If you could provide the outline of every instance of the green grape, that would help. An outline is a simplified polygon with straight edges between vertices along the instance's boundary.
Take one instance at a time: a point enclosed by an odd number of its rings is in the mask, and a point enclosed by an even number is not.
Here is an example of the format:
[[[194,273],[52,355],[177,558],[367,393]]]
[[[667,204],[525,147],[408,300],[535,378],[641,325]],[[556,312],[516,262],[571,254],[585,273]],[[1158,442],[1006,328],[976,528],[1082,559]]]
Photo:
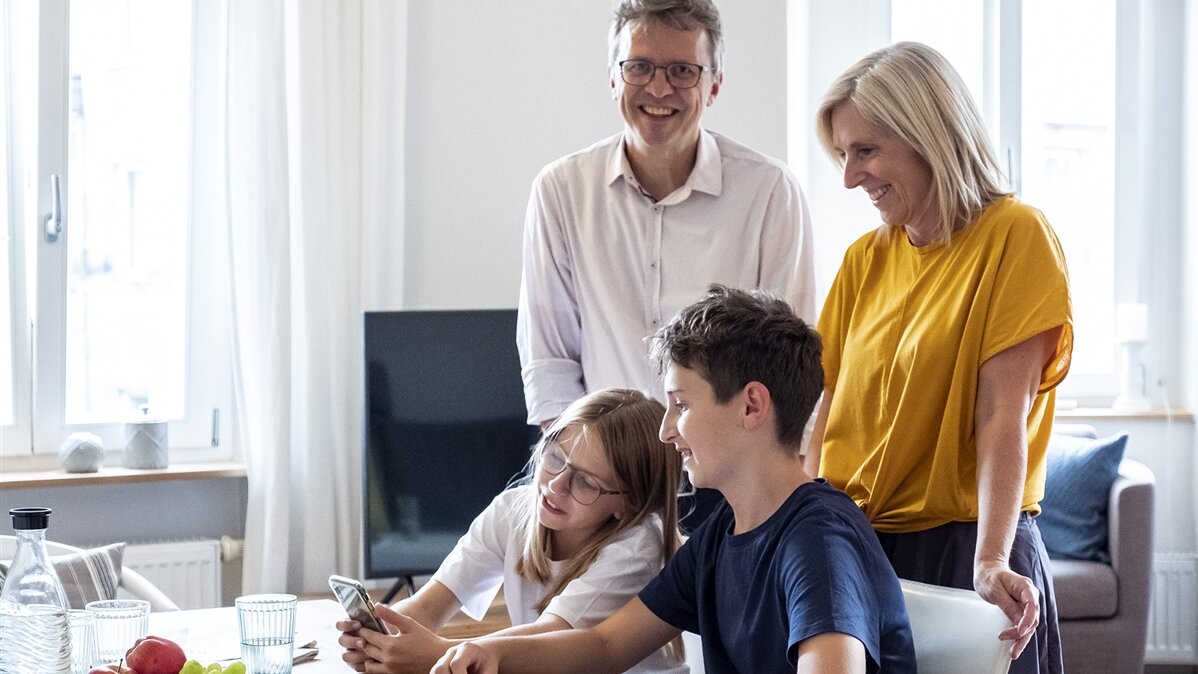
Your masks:
[[[224,670],[224,674],[246,674],[246,666],[242,662],[238,661],[230,664]]]
[[[192,659],[193,660],[187,660],[179,672],[179,674],[203,674],[204,670],[203,665],[196,660]]]
[[[207,666],[207,667],[204,671],[205,674],[221,674],[222,670],[221,664],[217,662],[214,662]]]

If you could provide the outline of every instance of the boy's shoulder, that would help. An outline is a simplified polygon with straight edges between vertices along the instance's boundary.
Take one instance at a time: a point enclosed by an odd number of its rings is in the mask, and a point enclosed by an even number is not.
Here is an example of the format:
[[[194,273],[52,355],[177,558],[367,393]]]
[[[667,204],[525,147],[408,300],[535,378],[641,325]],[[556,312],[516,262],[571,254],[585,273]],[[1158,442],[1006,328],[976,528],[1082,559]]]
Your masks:
[[[799,485],[771,519],[780,519],[788,526],[817,527],[830,526],[835,527],[851,523],[855,529],[860,525],[869,526],[864,514],[856,504],[848,495],[832,486],[823,478],[816,478],[810,482]]]
[[[820,531],[849,530],[857,533],[871,531],[867,519],[851,498],[822,479],[818,479],[798,485],[790,495],[766,521],[752,530],[735,536],[731,535],[735,520],[731,507],[723,502],[691,537],[705,539],[712,545],[748,546],[772,545],[779,539],[801,541]]]

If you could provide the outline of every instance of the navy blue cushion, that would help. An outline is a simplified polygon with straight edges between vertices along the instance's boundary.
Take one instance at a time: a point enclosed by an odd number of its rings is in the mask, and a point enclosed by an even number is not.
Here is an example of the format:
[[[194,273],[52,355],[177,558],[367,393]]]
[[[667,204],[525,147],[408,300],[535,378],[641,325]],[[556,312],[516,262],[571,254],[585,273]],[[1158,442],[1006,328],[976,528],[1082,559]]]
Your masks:
[[[1120,435],[1099,439],[1053,435],[1048,450],[1045,494],[1041,503],[1042,511],[1036,521],[1050,557],[1054,559],[1067,559],[1110,563],[1108,544],[1108,509],[1110,488],[1118,474],[1118,468],[1123,458],[1128,435]]]

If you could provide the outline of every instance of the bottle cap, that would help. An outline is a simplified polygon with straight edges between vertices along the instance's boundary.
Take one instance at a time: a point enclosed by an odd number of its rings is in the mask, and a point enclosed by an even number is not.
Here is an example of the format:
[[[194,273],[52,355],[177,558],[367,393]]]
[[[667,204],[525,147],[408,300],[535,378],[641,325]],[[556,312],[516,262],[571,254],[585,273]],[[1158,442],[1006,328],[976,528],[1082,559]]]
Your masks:
[[[14,530],[29,530],[46,529],[48,526],[48,519],[51,509],[44,507],[24,507],[11,509],[9,512],[12,517]]]

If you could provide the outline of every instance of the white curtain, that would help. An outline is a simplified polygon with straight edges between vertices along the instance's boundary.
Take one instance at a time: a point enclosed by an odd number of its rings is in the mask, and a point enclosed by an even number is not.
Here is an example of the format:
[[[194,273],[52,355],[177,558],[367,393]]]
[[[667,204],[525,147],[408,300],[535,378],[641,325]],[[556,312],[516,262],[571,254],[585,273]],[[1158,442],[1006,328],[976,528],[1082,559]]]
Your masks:
[[[361,450],[361,311],[368,306],[398,306],[401,291],[395,271],[402,268],[403,106],[406,3],[383,0],[232,0],[227,3],[225,158],[233,317],[237,441],[245,456],[249,484],[243,592],[312,592],[326,590],[329,573],[356,574],[360,570]]]

